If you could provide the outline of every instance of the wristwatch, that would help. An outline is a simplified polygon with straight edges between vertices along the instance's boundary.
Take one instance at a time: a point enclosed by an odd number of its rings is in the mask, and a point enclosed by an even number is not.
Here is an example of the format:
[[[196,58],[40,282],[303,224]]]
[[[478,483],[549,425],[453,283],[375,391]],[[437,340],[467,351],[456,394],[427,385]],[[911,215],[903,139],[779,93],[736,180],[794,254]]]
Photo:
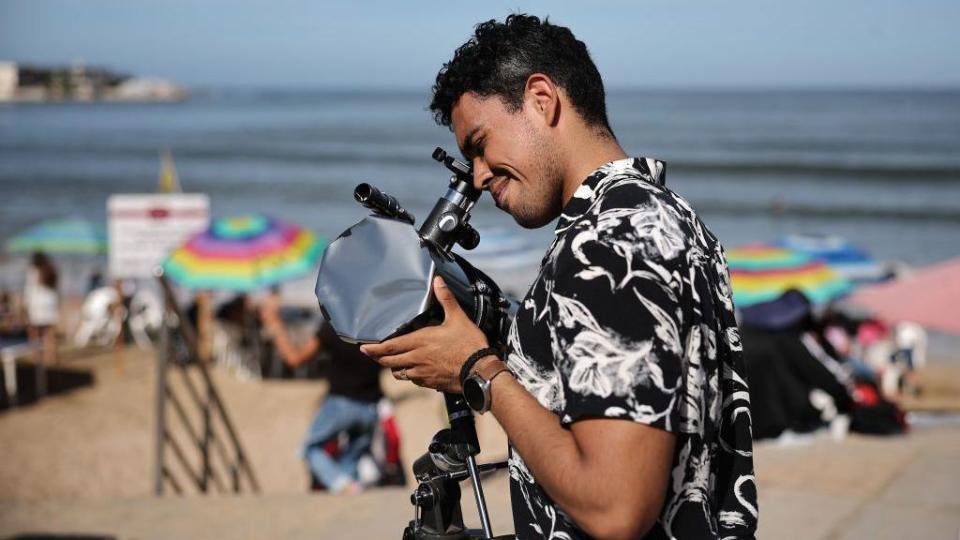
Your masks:
[[[490,409],[492,402],[490,389],[493,379],[504,372],[512,373],[502,360],[497,359],[493,361],[480,363],[476,371],[467,377],[463,384],[463,395],[467,404],[471,409],[479,414],[483,414]]]

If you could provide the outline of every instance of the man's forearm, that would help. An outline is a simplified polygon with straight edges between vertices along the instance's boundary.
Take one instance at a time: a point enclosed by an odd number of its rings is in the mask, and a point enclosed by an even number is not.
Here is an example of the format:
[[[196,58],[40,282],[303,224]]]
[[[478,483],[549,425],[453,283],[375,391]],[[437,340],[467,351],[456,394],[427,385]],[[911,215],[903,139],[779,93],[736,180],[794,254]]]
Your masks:
[[[562,426],[557,415],[545,408],[512,377],[503,376],[495,378],[491,392],[493,400],[491,411],[504,429],[512,444],[538,482],[558,505],[582,527],[587,528],[590,523],[606,519],[618,494],[609,478],[582,451],[572,432]]]

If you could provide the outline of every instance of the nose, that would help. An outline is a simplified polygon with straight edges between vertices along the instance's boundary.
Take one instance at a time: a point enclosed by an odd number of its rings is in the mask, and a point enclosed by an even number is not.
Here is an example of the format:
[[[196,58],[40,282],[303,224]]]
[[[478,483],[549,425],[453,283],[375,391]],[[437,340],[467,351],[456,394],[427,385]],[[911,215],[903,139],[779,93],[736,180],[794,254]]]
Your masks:
[[[489,167],[481,157],[477,157],[472,161],[473,175],[473,187],[479,191],[483,191],[494,176]]]

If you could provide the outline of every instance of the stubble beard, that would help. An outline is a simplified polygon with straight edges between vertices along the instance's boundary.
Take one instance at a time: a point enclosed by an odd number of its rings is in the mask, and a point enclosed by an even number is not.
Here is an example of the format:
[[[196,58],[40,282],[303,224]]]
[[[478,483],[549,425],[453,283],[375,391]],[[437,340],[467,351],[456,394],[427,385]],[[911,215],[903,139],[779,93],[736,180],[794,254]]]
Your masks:
[[[563,180],[558,158],[546,139],[531,132],[534,141],[532,148],[531,163],[537,174],[529,178],[533,181],[526,186],[519,186],[517,197],[512,202],[510,212],[515,221],[522,227],[529,229],[539,228],[549,223],[562,212],[562,192]]]

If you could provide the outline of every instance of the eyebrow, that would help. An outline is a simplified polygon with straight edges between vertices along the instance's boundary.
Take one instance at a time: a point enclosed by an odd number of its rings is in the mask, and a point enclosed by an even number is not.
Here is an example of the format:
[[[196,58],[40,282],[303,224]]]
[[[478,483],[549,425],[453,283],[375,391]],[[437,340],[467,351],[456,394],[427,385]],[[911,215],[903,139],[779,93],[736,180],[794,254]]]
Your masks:
[[[472,159],[472,154],[474,151],[475,143],[473,139],[483,126],[474,126],[467,134],[464,139],[463,148],[462,146],[461,151],[466,159]]]

